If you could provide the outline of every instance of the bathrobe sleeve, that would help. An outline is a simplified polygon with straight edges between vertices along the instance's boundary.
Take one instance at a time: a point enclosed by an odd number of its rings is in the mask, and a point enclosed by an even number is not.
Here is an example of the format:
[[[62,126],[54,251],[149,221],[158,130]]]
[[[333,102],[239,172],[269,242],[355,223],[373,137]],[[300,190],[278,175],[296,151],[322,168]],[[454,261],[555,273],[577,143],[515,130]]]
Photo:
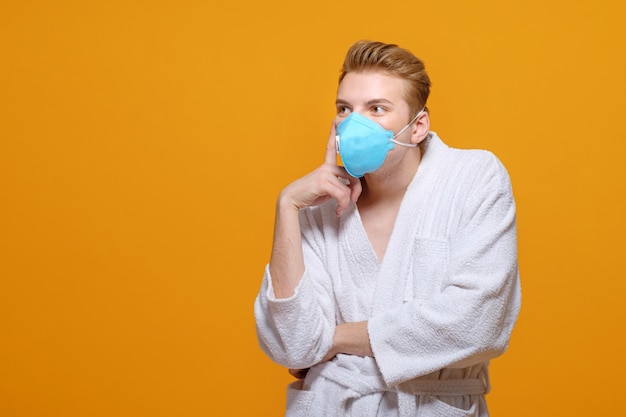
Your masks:
[[[369,336],[376,361],[386,383],[393,385],[445,368],[460,368],[484,362],[499,355],[506,349],[513,326],[519,311],[520,298],[516,235],[515,208],[509,177],[504,167],[491,153],[485,153],[469,172],[459,176],[458,181],[464,181],[462,195],[452,204],[462,212],[452,222],[448,239],[447,265],[440,278],[441,287],[427,300],[412,300],[371,318],[368,324]]]
[[[332,346],[335,329],[335,310],[329,276],[324,266],[323,234],[315,221],[314,210],[306,209],[301,212],[300,220],[303,240],[303,253],[305,261],[305,271],[293,295],[289,298],[277,299],[273,291],[272,280],[268,264],[266,267],[261,289],[255,301],[255,314],[257,335],[261,348],[273,361],[286,367],[296,369],[308,368],[322,360]]]

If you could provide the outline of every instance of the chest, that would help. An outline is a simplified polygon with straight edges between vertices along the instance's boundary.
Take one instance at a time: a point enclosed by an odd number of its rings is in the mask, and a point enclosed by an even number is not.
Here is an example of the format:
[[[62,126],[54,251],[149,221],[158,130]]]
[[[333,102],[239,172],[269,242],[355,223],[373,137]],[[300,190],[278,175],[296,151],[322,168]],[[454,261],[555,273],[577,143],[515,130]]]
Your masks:
[[[447,270],[447,226],[450,212],[441,209],[441,205],[435,204],[436,210],[431,209],[433,198],[423,200],[415,199],[406,204],[379,210],[368,207],[359,207],[340,220],[336,231],[337,247],[328,247],[329,260],[328,267],[332,277],[332,285],[338,304],[338,322],[364,320],[374,314],[412,299],[426,299],[439,290]]]
[[[386,207],[360,207],[359,209],[362,225],[371,246],[374,251],[379,262],[382,262],[388,246],[393,231],[399,208],[399,204],[395,205],[390,205]]]
[[[377,312],[383,311],[414,299],[424,301],[440,290],[447,272],[448,248],[445,236],[425,236],[416,226],[414,222],[399,221],[399,216],[369,216],[360,220],[356,217],[346,225],[338,242],[337,253],[337,264],[330,263],[333,291],[337,301],[338,322],[344,322],[366,320]]]

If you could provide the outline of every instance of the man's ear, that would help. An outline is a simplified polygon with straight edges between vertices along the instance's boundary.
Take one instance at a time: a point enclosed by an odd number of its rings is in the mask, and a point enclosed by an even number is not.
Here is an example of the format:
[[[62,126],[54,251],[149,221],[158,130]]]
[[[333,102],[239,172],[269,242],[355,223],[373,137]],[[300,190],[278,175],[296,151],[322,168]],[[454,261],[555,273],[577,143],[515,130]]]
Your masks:
[[[427,137],[430,130],[430,123],[428,111],[424,111],[415,121],[413,124],[412,130],[411,143],[418,144],[422,142]]]

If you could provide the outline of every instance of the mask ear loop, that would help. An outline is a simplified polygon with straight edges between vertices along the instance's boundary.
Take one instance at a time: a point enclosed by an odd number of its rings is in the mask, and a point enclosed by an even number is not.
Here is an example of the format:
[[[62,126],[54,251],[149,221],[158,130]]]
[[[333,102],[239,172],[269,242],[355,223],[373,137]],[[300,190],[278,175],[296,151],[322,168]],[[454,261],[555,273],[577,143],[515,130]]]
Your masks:
[[[425,107],[417,113],[416,116],[391,139],[390,140],[395,144],[406,147],[415,147],[418,145],[416,144],[406,143],[395,140],[395,139],[407,130],[417,119],[421,114],[425,112]]]

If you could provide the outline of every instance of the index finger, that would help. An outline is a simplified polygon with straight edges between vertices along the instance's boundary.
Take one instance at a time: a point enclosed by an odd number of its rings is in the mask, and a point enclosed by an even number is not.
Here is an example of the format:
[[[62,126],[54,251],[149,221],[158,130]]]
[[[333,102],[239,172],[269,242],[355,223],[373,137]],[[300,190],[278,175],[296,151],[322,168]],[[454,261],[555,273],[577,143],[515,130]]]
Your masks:
[[[337,160],[336,153],[337,155],[336,140],[336,130],[335,121],[333,120],[331,127],[330,133],[326,149],[326,153],[324,163],[329,164],[336,166],[337,164]]]

